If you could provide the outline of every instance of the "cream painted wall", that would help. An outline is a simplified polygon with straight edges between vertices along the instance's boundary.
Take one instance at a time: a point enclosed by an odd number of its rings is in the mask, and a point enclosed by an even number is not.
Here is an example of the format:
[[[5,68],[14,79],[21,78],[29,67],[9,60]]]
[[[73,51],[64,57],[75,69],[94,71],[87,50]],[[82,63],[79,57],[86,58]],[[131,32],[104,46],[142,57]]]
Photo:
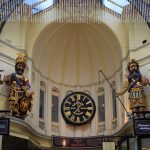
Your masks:
[[[45,22],[30,22],[28,26],[28,27],[25,39],[26,40],[25,44],[26,50],[27,50],[30,57],[32,56],[32,51],[35,45],[35,49],[36,51],[36,47],[41,46],[42,45],[38,45],[38,42],[36,46],[35,43],[35,42],[41,31],[43,29],[47,26],[47,23]]]
[[[28,23],[26,22],[15,22],[17,21],[11,22],[9,21],[8,23],[7,21],[2,31],[0,38],[5,41],[11,44],[20,49],[24,49],[25,47],[25,39],[27,31],[28,25]]]
[[[129,46],[129,44],[128,33],[129,33],[127,25],[124,23],[119,22],[121,21],[116,21],[115,18],[113,23],[113,17],[109,15],[108,15],[109,17],[107,21],[104,20],[104,22],[110,29],[111,30],[112,30],[114,34],[117,38],[120,44],[121,48],[120,51],[121,49],[122,54],[122,58],[124,58],[127,54]],[[110,21],[110,22],[108,21],[109,19]]]
[[[137,22],[133,23],[129,23],[129,32],[130,30],[129,35],[130,47],[128,48],[133,49],[134,49],[138,47],[143,45],[142,41],[145,40],[147,40],[147,42],[150,42],[150,30],[146,22]]]

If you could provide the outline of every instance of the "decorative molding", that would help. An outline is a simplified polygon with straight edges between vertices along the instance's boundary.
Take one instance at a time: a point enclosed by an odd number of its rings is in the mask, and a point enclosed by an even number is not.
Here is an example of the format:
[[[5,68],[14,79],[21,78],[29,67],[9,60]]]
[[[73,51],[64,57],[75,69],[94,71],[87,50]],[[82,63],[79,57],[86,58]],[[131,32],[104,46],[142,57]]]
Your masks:
[[[51,131],[54,133],[59,133],[59,125],[53,124],[51,126]]]
[[[150,59],[150,55],[147,56],[142,58],[137,61],[140,63],[148,59]]]
[[[145,47],[149,46],[150,44],[150,42],[147,43],[142,45],[134,49],[130,49],[129,51],[131,52],[135,52],[144,48]]]
[[[113,134],[110,135],[111,136],[116,136],[121,135],[127,131],[128,130],[130,129],[128,128],[132,128],[131,132],[132,130],[133,132],[133,120],[131,120],[127,122],[121,127],[121,129]],[[109,136],[109,135],[108,135],[108,136]]]
[[[10,60],[16,62],[14,61],[16,60],[11,57],[0,52],[0,56],[1,56]]]
[[[39,121],[39,127],[41,130],[45,130],[45,122]]]
[[[112,130],[116,129],[117,125],[117,121],[116,118],[113,122],[112,120]]]
[[[22,49],[20,49],[13,45],[5,41],[0,39],[0,43],[1,43],[9,47],[18,52],[22,52],[26,50]]]
[[[21,125],[22,126],[23,126],[27,129],[33,134],[39,137],[47,139],[51,139],[51,137],[44,134],[42,134],[38,132],[31,126],[26,122],[25,121],[18,118],[13,117],[9,116],[6,118],[10,118],[10,125],[12,123],[16,123]]]
[[[100,133],[101,133],[105,131],[106,130],[105,126],[105,122],[104,124],[98,125],[98,130],[97,128],[99,134]]]

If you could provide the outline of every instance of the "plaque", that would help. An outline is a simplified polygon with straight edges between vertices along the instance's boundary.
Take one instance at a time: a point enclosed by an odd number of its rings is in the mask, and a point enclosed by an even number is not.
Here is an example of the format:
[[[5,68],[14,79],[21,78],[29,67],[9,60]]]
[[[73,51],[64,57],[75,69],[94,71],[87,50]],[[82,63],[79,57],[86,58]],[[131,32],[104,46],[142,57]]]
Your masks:
[[[134,134],[137,135],[150,135],[150,119],[148,119],[144,118],[146,119],[135,119],[134,122]]]
[[[52,139],[53,143],[53,147],[64,148],[91,148],[102,147],[103,138],[101,137],[91,137],[87,138],[73,137],[75,138],[67,137],[63,137],[53,136]]]

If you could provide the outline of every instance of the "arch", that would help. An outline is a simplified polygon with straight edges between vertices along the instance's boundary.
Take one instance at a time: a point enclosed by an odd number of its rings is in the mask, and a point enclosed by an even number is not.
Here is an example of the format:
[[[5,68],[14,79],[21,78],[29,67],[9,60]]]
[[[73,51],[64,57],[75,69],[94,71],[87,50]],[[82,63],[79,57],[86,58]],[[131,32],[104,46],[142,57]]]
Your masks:
[[[70,23],[66,24],[58,24],[54,23],[56,24],[51,24],[45,27],[40,33],[37,37],[36,41],[34,44],[35,46],[32,52],[33,61],[35,66],[37,70],[39,70],[42,75],[46,77],[50,80],[59,83],[73,86],[76,85],[82,86],[96,83],[98,80],[97,74],[98,68],[101,68],[111,76],[120,66],[120,63],[122,59],[122,52],[120,44],[117,37],[113,31],[104,23],[100,24],[74,24]],[[42,45],[39,48],[38,45]],[[110,67],[109,65],[113,65]]]

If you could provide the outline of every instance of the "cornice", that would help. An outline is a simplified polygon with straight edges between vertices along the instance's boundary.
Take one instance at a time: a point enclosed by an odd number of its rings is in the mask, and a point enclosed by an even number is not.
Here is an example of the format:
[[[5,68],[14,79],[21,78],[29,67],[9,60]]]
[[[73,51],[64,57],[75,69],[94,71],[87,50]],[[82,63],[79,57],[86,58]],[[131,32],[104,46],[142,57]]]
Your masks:
[[[32,134],[38,137],[46,139],[51,139],[51,136],[48,136],[44,134],[42,134],[38,132],[31,126],[26,122],[24,120],[17,118],[9,116],[7,118],[11,119],[10,120],[10,128],[12,123],[13,125],[13,123],[16,124],[20,125],[26,129]]]

